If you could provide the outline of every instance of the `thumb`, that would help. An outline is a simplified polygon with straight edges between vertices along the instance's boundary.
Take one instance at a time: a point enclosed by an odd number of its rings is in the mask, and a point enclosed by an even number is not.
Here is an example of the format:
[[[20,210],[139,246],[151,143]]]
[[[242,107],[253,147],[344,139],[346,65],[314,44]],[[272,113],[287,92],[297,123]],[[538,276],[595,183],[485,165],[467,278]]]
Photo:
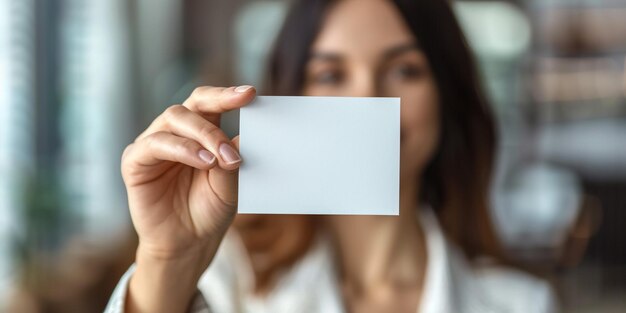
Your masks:
[[[239,149],[239,140],[240,136],[238,135],[234,137],[231,141],[235,147],[236,147],[238,151]]]

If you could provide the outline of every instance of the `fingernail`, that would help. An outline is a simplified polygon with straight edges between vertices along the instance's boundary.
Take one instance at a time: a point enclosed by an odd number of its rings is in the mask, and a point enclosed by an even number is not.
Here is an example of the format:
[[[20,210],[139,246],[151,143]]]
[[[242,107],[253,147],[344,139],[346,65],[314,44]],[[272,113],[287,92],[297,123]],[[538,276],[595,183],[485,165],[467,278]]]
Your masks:
[[[239,93],[243,93],[245,92],[251,88],[253,88],[252,86],[248,85],[241,85],[243,86],[239,86],[234,89],[234,91]]]
[[[200,150],[198,153],[199,158],[201,159],[208,164],[210,164],[214,162],[216,158],[212,153],[206,150]]]
[[[227,164],[233,164],[241,161],[241,157],[240,156],[229,144],[223,143],[219,145],[219,152],[221,156]]]

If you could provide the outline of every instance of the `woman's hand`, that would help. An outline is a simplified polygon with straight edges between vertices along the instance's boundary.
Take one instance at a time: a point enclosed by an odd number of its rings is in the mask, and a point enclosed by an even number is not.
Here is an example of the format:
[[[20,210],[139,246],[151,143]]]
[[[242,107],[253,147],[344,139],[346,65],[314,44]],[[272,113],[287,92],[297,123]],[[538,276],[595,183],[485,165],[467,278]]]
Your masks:
[[[209,264],[236,212],[237,192],[237,170],[242,160],[238,153],[238,136],[231,141],[219,127],[221,113],[241,107],[250,102],[255,96],[255,89],[249,86],[233,88],[200,87],[181,105],[172,106],[154,120],[152,124],[131,144],[125,150],[122,157],[122,174],[127,191],[131,217],[139,238],[136,271],[131,280],[127,308],[131,311],[152,311],[156,308],[167,312],[184,311],[199,278]]]

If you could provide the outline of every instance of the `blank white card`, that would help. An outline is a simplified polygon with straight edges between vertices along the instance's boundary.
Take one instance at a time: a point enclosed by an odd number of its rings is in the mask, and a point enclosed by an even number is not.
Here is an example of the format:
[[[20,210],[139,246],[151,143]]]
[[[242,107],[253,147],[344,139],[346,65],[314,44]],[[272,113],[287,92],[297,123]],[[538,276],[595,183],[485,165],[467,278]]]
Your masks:
[[[253,102],[240,109],[240,153],[243,160],[239,172],[238,213],[273,214],[349,214],[372,215],[399,215],[400,111],[400,98],[332,97],[290,97],[258,96]]]

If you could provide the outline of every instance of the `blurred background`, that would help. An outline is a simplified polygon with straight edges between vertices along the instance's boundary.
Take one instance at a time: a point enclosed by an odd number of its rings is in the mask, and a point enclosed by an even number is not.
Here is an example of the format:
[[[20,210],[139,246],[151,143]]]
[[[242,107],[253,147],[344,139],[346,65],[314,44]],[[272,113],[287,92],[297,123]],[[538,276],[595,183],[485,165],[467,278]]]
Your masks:
[[[0,0],[0,312],[102,312],[114,285],[133,260],[136,240],[128,214],[124,188],[118,171],[122,149],[166,107],[182,101],[195,86],[203,84],[226,86],[244,84],[263,85],[264,61],[288,6],[288,0]],[[500,146],[492,199],[494,220],[506,248],[516,260],[553,282],[564,312],[626,312],[626,0],[519,0],[515,1],[455,1],[454,7],[476,56],[500,127]]]

